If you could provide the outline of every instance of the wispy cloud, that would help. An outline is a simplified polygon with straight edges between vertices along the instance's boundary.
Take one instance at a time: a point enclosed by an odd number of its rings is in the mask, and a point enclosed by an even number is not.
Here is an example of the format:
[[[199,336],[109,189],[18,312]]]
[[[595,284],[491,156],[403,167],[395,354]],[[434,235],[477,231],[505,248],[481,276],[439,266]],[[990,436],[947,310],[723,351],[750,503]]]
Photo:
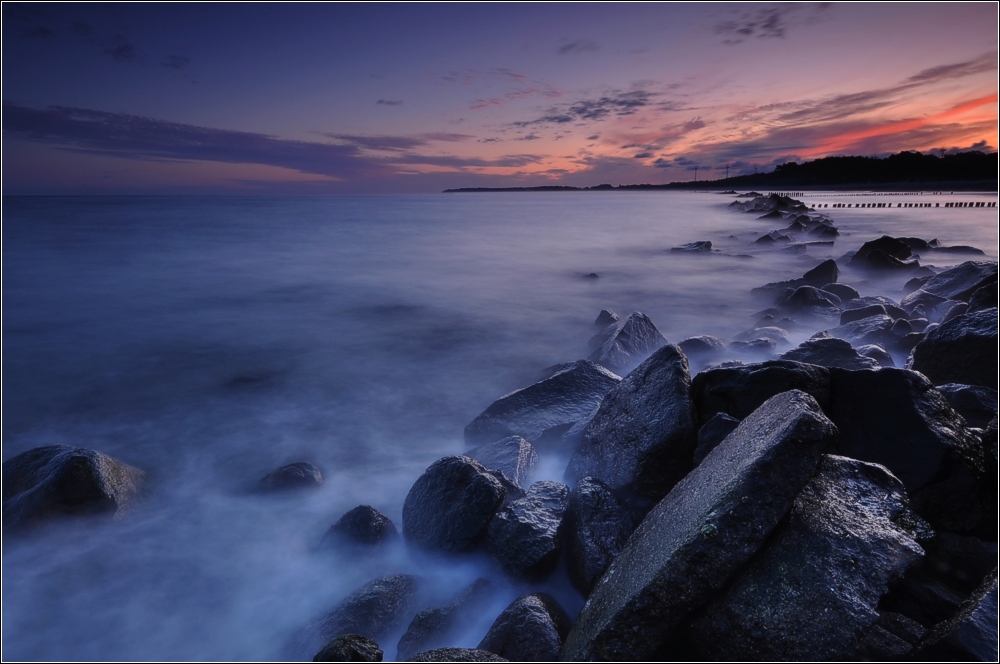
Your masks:
[[[634,114],[639,110],[652,104],[656,94],[646,90],[635,90],[625,92],[617,91],[607,95],[589,99],[582,99],[575,102],[551,107],[540,117],[527,121],[518,121],[511,124],[517,127],[525,127],[533,125],[556,125],[584,121],[597,121],[612,117],[620,117]]]
[[[717,23],[714,27],[715,33],[724,36],[724,43],[732,45],[740,43],[750,38],[772,39],[785,37],[789,29],[796,25],[814,23],[821,19],[824,13],[831,8],[832,2],[814,4],[786,3],[757,6],[750,9],[735,9],[736,15],[731,19]]]
[[[600,45],[595,41],[591,39],[579,39],[560,46],[557,51],[559,55],[575,54],[588,52],[592,52],[600,50]]]
[[[168,55],[161,63],[162,66],[174,69],[179,71],[185,69],[190,63],[190,59],[188,56],[180,55]]]
[[[378,99],[375,103],[376,105],[395,106],[399,106],[403,104],[403,100],[396,100]]]

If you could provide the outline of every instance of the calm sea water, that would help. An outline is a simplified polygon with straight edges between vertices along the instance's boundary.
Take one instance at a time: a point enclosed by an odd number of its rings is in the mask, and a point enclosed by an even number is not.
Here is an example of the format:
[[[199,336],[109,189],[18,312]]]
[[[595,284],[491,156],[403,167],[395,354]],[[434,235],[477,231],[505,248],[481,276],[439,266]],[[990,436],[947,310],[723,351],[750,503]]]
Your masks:
[[[584,357],[599,309],[645,312],[672,343],[700,333],[727,338],[749,327],[765,304],[748,296],[751,287],[792,277],[885,233],[977,246],[997,260],[996,209],[825,209],[843,233],[833,247],[810,248],[806,254],[755,250],[750,241],[780,225],[729,210],[730,197],[711,193],[608,192],[307,198],[4,198],[3,203],[3,459],[43,444],[66,444],[97,449],[148,471],[150,482],[143,503],[124,520],[54,524],[26,538],[3,539],[3,655],[8,660],[280,659],[293,632],[374,576],[407,571],[426,575],[432,592],[445,597],[479,574],[497,575],[486,561],[411,560],[402,546],[358,561],[322,552],[317,546],[325,530],[352,506],[369,503],[399,523],[403,499],[415,478],[438,457],[464,451],[462,428],[497,397],[534,381],[543,367]],[[257,479],[281,464],[309,460],[323,469],[327,482],[316,491],[264,497],[249,493]],[[812,193],[800,197],[808,203],[996,201],[996,194],[882,196]],[[877,282],[850,273],[841,278],[865,293],[899,298],[903,277]],[[501,608],[526,588],[508,584],[498,595],[496,608],[457,645],[475,646]],[[671,246],[710,239],[721,254],[678,255]],[[583,602],[557,577],[548,587],[573,614]],[[560,479],[566,459],[544,458],[539,478]],[[925,260],[937,266],[956,264],[967,256],[936,254]],[[396,636],[381,643],[388,659],[394,657]],[[793,334],[796,343],[816,330]]]

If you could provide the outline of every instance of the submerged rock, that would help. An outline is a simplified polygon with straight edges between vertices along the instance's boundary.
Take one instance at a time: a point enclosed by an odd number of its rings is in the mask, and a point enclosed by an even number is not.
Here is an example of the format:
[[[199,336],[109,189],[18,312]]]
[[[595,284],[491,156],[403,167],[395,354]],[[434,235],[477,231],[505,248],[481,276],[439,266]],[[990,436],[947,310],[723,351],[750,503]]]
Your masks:
[[[258,489],[268,491],[279,491],[291,489],[314,487],[321,485],[324,481],[322,473],[314,464],[307,462],[296,462],[279,468],[264,476],[258,483]]]
[[[478,461],[489,468],[501,471],[516,484],[521,487],[527,486],[530,482],[535,467],[538,461],[538,455],[533,446],[526,440],[519,436],[512,436],[469,450],[466,455]]]
[[[146,473],[104,454],[92,450],[61,445],[34,448],[13,457],[2,463],[3,530],[13,529],[51,518],[103,513],[121,517],[137,499],[144,483]]]
[[[531,486],[524,497],[510,503],[496,514],[489,524],[488,531],[487,548],[506,571],[517,578],[540,581],[554,570],[562,548],[560,528],[568,504],[569,488],[563,484],[551,481],[540,481]]]
[[[478,619],[480,613],[488,604],[495,590],[494,586],[488,579],[480,578],[461,591],[449,602],[443,606],[425,609],[416,614],[397,646],[397,659],[404,660],[434,648],[443,647],[455,639]]]
[[[589,595],[592,588],[613,560],[620,552],[634,528],[633,522],[628,512],[618,501],[608,487],[596,479],[588,477],[580,480],[569,495],[569,502],[564,520],[564,544],[568,575],[572,584],[585,598]]]
[[[725,349],[725,345],[721,340],[713,336],[703,335],[688,338],[678,344],[679,348],[690,358],[695,356],[721,354]]]
[[[988,387],[992,389],[997,389],[996,357],[998,338],[998,311],[994,308],[961,315],[928,332],[922,341],[914,347],[908,363],[909,367],[924,374],[935,384],[958,383]]]
[[[780,359],[812,364],[825,367],[836,367],[855,370],[866,369],[877,369],[881,367],[877,361],[863,356],[844,340],[835,338],[820,338],[807,340],[794,349],[783,354]]]
[[[533,662],[558,661],[562,645],[570,628],[570,621],[565,612],[553,598],[543,593],[536,593],[520,597],[510,604],[496,619],[477,648],[491,652],[510,661]]]
[[[354,545],[366,547],[374,547],[385,544],[394,540],[398,537],[398,532],[391,519],[369,505],[361,505],[345,513],[326,533],[323,540],[324,546],[335,546],[343,544]]]
[[[349,634],[334,638],[313,658],[312,662],[382,662],[384,654],[377,643],[371,639],[357,634]]]
[[[624,376],[667,342],[648,316],[639,312],[634,312],[625,319],[618,321],[607,329],[603,334],[600,345],[588,359],[620,375]]]
[[[672,248],[671,251],[678,252],[698,253],[705,252],[712,252],[712,245],[711,241],[697,241],[691,243],[680,245]]]

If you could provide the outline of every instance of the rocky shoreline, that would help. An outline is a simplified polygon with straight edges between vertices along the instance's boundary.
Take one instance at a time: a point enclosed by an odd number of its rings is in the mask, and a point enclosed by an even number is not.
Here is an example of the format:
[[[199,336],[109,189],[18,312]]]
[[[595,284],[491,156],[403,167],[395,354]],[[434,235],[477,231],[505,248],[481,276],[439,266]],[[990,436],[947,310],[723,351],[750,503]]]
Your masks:
[[[982,250],[919,238],[884,236],[806,271],[800,278],[760,285],[750,292],[766,305],[755,324],[729,341],[702,335],[671,344],[643,313],[599,313],[587,359],[543,370],[541,380],[498,399],[464,429],[469,451],[437,460],[414,482],[403,505],[401,527],[368,505],[351,509],[323,537],[323,546],[363,557],[402,539],[414,557],[489,557],[505,579],[528,591],[501,612],[475,649],[455,648],[458,636],[489,609],[496,579],[479,579],[442,604],[428,602],[418,575],[394,574],[373,579],[296,635],[289,657],[329,661],[381,661],[385,654],[409,661],[993,660],[997,659],[997,263],[975,259]],[[39,521],[104,513],[121,519],[140,496],[145,473],[90,449],[50,446],[28,451],[3,462],[3,524],[5,535],[23,535]],[[831,246],[840,236],[832,217],[784,195],[742,195],[732,202],[733,213],[753,214],[780,227],[754,240],[755,249],[801,252],[813,244]],[[305,461],[277,469],[258,482],[259,492],[295,490],[324,482],[321,469]],[[901,299],[861,294],[841,277],[872,274],[906,293]],[[541,587],[564,577],[587,602],[575,618]],[[563,481],[531,481],[542,460],[569,457]],[[674,250],[708,257],[715,251],[709,241],[695,240]],[[937,254],[973,258],[946,270],[927,265]],[[793,349],[791,333],[816,333]]]

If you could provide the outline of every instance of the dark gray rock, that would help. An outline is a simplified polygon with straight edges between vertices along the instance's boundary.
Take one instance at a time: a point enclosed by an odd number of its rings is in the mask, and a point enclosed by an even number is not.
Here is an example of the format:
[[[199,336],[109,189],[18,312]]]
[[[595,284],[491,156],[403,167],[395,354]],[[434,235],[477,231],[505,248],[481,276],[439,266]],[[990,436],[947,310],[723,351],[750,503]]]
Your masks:
[[[510,604],[496,619],[477,648],[491,652],[510,661],[544,662],[558,660],[561,647],[570,627],[570,618],[553,598],[543,593],[536,593],[520,597]]]
[[[950,383],[936,387],[950,404],[966,421],[969,425],[979,428],[986,428],[991,420],[998,416],[998,394],[997,390],[985,387]]]
[[[398,536],[398,532],[391,519],[369,505],[361,505],[345,513],[325,534],[323,542],[324,546],[353,545],[368,547],[375,547],[394,541]]]
[[[833,298],[840,299],[831,294],[827,294],[813,286],[804,285],[797,288],[779,304],[782,308],[794,311],[814,311],[818,309],[826,311],[839,310],[839,301],[835,302]]]
[[[905,517],[907,497],[903,485],[883,467],[842,457],[824,456],[819,471],[796,498],[787,522],[725,593],[709,605],[691,627],[695,648],[705,660],[754,661],[793,660],[838,661],[858,659],[860,643],[879,617],[876,608],[889,583],[901,577],[908,566],[923,557],[923,550],[895,520]]]
[[[634,524],[628,512],[618,501],[608,487],[598,480],[590,477],[581,479],[569,495],[569,502],[564,521],[564,546],[568,575],[573,585],[585,598],[589,595],[593,587],[613,560],[621,551],[634,528]]]
[[[900,302],[900,306],[907,312],[912,315],[917,311],[917,307],[921,307],[924,312],[929,315],[942,303],[948,301],[948,299],[920,289],[907,294]]]
[[[400,639],[397,648],[397,660],[404,660],[429,650],[444,647],[457,638],[477,620],[481,612],[487,607],[495,590],[494,586],[488,579],[480,578],[461,591],[446,604],[442,606],[425,609],[417,613]]]
[[[310,462],[296,462],[279,468],[264,476],[258,483],[258,489],[266,491],[280,491],[292,489],[316,487],[324,483],[322,471]]]
[[[481,445],[514,435],[522,436],[536,445],[552,437],[559,437],[576,422],[592,413],[611,389],[618,384],[620,378],[606,369],[588,361],[580,360],[547,378],[502,397],[496,401],[465,428],[465,440],[470,444]]]
[[[104,513],[121,517],[137,499],[143,486],[146,473],[94,450],[60,445],[35,448],[12,457],[2,463],[3,530],[14,529],[51,518]]]
[[[891,338],[888,333],[894,323],[893,319],[885,315],[874,315],[827,330],[831,336],[849,341],[853,344],[862,345],[877,343],[882,343]]]
[[[941,312],[940,318],[936,322],[943,324],[952,319],[965,313],[969,310],[969,305],[966,303],[958,301],[948,301],[942,305],[939,309]]]
[[[699,428],[697,436],[697,445],[693,454],[693,464],[697,465],[737,427],[740,421],[724,413],[720,412],[711,417],[706,423]]]
[[[809,339],[794,349],[783,354],[780,359],[812,364],[825,367],[836,367],[855,370],[880,368],[879,363],[860,354],[847,342],[841,339],[833,338]]]
[[[895,367],[894,360],[884,347],[878,344],[865,344],[856,349],[859,354],[875,361],[882,367]]]
[[[525,439],[519,436],[512,436],[469,450],[465,455],[478,461],[489,468],[501,471],[521,488],[530,484],[532,475],[538,460],[538,455],[533,446]]]
[[[668,343],[647,315],[638,312],[634,312],[624,319],[611,326],[601,344],[588,359],[618,374],[623,376],[637,366],[659,348]]]
[[[642,514],[666,494],[675,483],[690,470],[691,457],[695,444],[695,431],[690,396],[690,381],[687,360],[678,347],[669,344],[660,349],[622,380],[621,384],[609,393],[584,431],[578,448],[571,458],[565,475],[571,483],[585,477],[595,477],[608,485],[635,514]]]
[[[958,316],[927,333],[921,342],[915,346],[908,362],[909,367],[924,374],[935,384],[958,383],[988,387],[992,389],[997,389],[997,371],[996,364],[998,336],[998,309],[986,309]]]
[[[843,302],[842,308],[846,310],[856,309],[878,304],[882,305],[885,308],[887,315],[893,318],[902,318],[907,316],[907,312],[897,303],[888,297],[882,296],[864,296]]]
[[[738,334],[734,339],[737,341],[750,341],[760,339],[769,339],[780,345],[788,345],[787,331],[781,328],[774,326],[763,326],[747,330]]]
[[[864,319],[871,316],[880,315],[887,315],[885,308],[882,304],[875,304],[855,309],[846,310],[841,313],[840,324],[842,325]]]
[[[906,282],[903,287],[903,292],[908,294],[921,288],[928,280],[934,276],[932,273],[924,276],[913,277]]]
[[[929,324],[929,321],[925,318],[911,318],[907,320],[914,332],[924,332]]]
[[[974,312],[986,309],[998,307],[998,283],[995,281],[976,290],[969,299],[969,311]]]
[[[757,338],[747,341],[734,341],[729,344],[729,349],[735,352],[745,353],[760,356],[771,356],[776,352],[777,344],[774,340],[766,338]]]
[[[923,285],[922,290],[935,295],[948,299],[968,301],[976,290],[991,283],[996,283],[998,278],[998,267],[996,262],[976,261],[967,261],[959,265],[944,271],[934,276]]]
[[[878,617],[865,634],[857,649],[857,656],[863,661],[895,661],[904,657],[926,635],[926,629],[921,625],[900,614],[878,610]]]
[[[492,471],[473,459],[462,456],[443,457],[430,466],[411,488],[403,504],[403,534],[407,541],[424,549],[456,552],[467,551],[478,545],[491,519],[512,490],[516,491],[516,485],[506,486],[497,471]]]
[[[714,336],[703,335],[688,338],[678,344],[681,350],[690,358],[697,356],[720,354],[725,351],[725,345],[721,340]]]
[[[748,417],[647,515],[594,589],[568,637],[562,653],[562,660],[644,660],[655,654],[678,625],[721,590],[763,544],[790,508],[793,500],[816,470],[820,454],[836,435],[836,428],[824,417],[816,401],[803,392],[790,391],[770,399]]]
[[[556,567],[562,548],[562,541],[560,529],[569,498],[569,488],[563,484],[551,481],[541,481],[531,485],[524,497],[511,502],[494,516],[488,527],[487,548],[507,572],[516,578],[538,581],[548,576]]]
[[[912,253],[910,248],[904,241],[888,236],[883,236],[875,240],[864,243],[851,259],[849,263],[851,266],[872,269],[885,269],[905,265],[904,261],[910,258]]]
[[[712,252],[712,245],[711,241],[697,241],[691,243],[680,245],[672,248],[671,251],[678,252],[698,253],[705,252]]]
[[[954,617],[936,626],[913,654],[913,658],[919,661],[976,661],[989,662],[998,660],[998,588],[997,575],[996,570],[962,606]]]
[[[839,275],[839,270],[835,260],[830,259],[822,262],[818,265],[804,274],[802,278],[809,285],[817,287],[821,287],[825,284],[833,283],[837,282]]]
[[[384,653],[376,642],[366,637],[354,633],[337,637],[331,641],[316,654],[312,661],[317,662],[382,662]]]
[[[777,394],[791,390],[801,390],[811,395],[824,409],[829,402],[830,394],[830,383],[829,370],[819,366],[784,360],[775,360],[762,363],[728,368],[716,368],[704,371],[695,376],[692,382],[692,395],[698,422],[706,422],[717,413],[724,413],[740,420],[744,419],[769,399]]]
[[[615,313],[607,309],[602,309],[597,318],[595,319],[594,324],[596,327],[605,328],[619,320],[619,316]]]
[[[834,294],[841,298],[842,302],[846,302],[852,299],[859,298],[860,294],[857,290],[848,285],[839,283],[828,283],[820,287],[820,290]]]
[[[510,661],[484,650],[461,648],[448,647],[436,649],[421,653],[404,661],[411,662],[505,662]]]

